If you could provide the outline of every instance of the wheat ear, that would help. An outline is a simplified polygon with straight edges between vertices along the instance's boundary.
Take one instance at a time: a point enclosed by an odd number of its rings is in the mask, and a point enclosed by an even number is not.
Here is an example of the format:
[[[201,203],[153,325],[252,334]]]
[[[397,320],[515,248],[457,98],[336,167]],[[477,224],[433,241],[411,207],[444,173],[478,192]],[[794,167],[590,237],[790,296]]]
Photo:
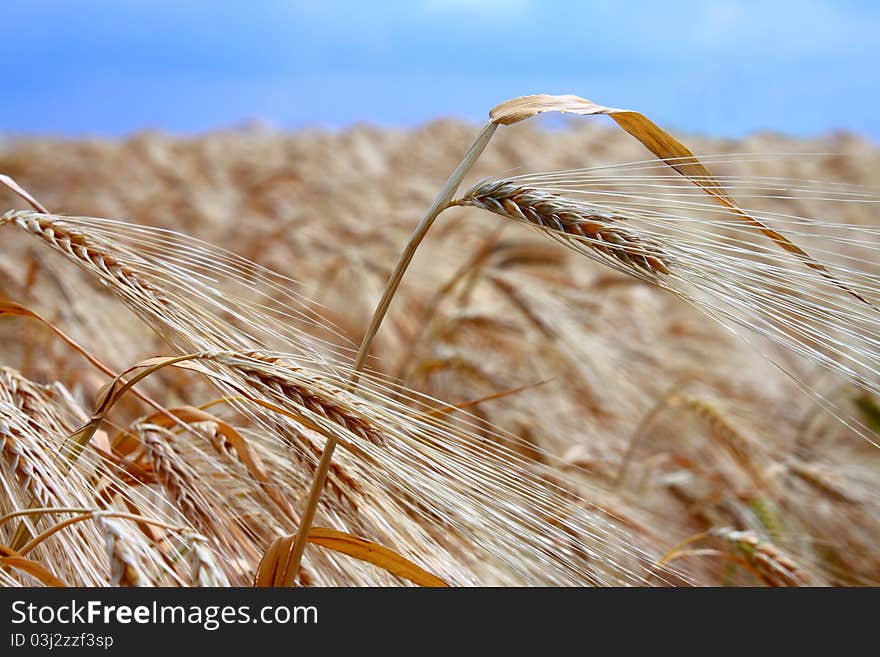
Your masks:
[[[658,243],[650,239],[640,237],[625,226],[625,217],[591,208],[587,205],[543,190],[522,186],[506,180],[496,181],[490,180],[479,183],[451,205],[472,206],[552,231],[564,238],[572,238],[594,250],[598,254],[613,259],[629,268],[651,275],[668,274],[670,265],[668,258]]]
[[[40,448],[34,445],[29,449],[30,436],[27,427],[23,425],[20,416],[8,414],[0,402],[0,452],[7,468],[12,474],[23,492],[44,507],[57,505],[58,495],[44,483],[52,479],[43,472],[43,468],[39,461],[35,460],[31,450]]]
[[[770,586],[809,586],[812,582],[810,575],[799,566],[792,558],[785,554],[769,541],[763,540],[753,531],[738,531],[731,528],[717,528],[710,533],[722,540],[732,551],[741,555],[745,562],[751,566],[762,580]]]
[[[0,227],[5,223],[11,223],[46,242],[52,247],[68,256],[83,267],[99,274],[102,279],[111,281],[122,289],[136,294],[140,301],[160,308],[168,303],[161,291],[142,277],[128,264],[95,246],[87,236],[68,224],[60,217],[32,212],[11,211],[0,217]]]
[[[277,399],[289,401],[374,444],[381,446],[384,442],[383,432],[363,415],[357,412],[356,401],[345,391],[331,384],[320,377],[274,355],[256,351],[222,352],[205,354],[205,359],[216,362],[241,373],[247,378],[248,384]]]
[[[174,435],[165,428],[149,423],[133,426],[132,431],[138,435],[148,455],[157,479],[167,494],[169,499],[184,517],[201,529],[216,533],[217,525],[214,510],[203,501],[197,485],[198,474],[184,459],[173,446]]]
[[[208,540],[205,536],[192,532],[188,532],[184,534],[189,546],[190,581],[193,586],[202,587],[226,587],[230,585],[227,576],[218,568],[213,554],[208,547]]]
[[[110,565],[111,585],[122,587],[148,587],[155,585],[147,573],[147,568],[135,549],[129,544],[126,532],[119,522],[101,513],[95,513],[94,517],[98,526],[105,537],[106,547]]]

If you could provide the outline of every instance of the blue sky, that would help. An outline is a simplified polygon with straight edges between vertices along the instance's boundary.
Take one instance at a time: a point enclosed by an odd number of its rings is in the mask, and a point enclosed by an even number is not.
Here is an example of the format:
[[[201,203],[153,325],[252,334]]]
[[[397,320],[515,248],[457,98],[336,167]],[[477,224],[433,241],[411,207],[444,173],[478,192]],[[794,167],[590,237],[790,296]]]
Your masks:
[[[482,121],[490,107],[506,98],[529,93],[574,93],[604,104],[640,110],[666,127],[716,135],[739,136],[755,130],[777,130],[806,136],[841,128],[880,139],[880,2],[836,0],[760,2],[726,0],[647,2],[636,1],[420,0],[378,2],[135,0],[6,0],[0,7],[3,96],[0,106],[1,132],[117,135],[148,128],[188,134],[260,118],[280,127],[339,127],[362,121],[391,126],[415,125],[443,115]]]

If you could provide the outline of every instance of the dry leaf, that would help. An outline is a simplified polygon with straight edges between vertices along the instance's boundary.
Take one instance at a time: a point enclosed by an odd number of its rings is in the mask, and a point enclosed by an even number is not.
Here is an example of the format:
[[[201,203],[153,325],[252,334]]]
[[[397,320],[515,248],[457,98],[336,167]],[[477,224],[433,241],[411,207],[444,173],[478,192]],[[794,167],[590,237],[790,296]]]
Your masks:
[[[388,548],[362,538],[343,532],[326,528],[312,527],[309,533],[308,542],[336,551],[377,566],[392,574],[424,587],[449,587],[446,582]],[[277,539],[269,546],[258,567],[254,583],[256,587],[284,586],[287,579],[287,562],[295,541],[296,534],[291,534]]]
[[[312,527],[307,538],[309,542],[347,555],[360,560],[376,565],[397,576],[408,580],[421,586],[430,587],[449,587],[447,583],[395,552],[378,544],[356,536],[328,528]]]
[[[17,552],[5,546],[0,546],[0,564],[11,567],[34,577],[46,586],[55,587],[68,587],[69,585],[60,579],[46,567],[35,561],[19,556]]]

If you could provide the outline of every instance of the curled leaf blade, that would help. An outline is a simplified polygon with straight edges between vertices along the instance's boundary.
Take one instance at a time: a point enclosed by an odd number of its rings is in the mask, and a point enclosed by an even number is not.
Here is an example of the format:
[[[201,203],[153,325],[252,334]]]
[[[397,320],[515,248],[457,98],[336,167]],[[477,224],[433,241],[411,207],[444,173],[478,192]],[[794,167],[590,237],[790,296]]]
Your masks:
[[[369,540],[329,528],[313,527],[309,531],[308,542],[377,566],[396,576],[403,578],[423,587],[449,587],[448,583],[392,550]],[[292,580],[289,565],[289,559],[293,550],[296,534],[290,534],[276,539],[270,544],[259,564],[254,579],[254,587],[270,587],[291,586]]]
[[[390,549],[368,540],[343,532],[331,529],[319,527],[311,527],[308,538],[309,542],[375,565],[397,576],[424,587],[449,587],[446,582]]]
[[[29,575],[33,577],[45,585],[51,587],[68,587],[69,585],[58,577],[50,570],[38,562],[21,556],[16,551],[4,546],[0,546],[0,564],[4,565]]]

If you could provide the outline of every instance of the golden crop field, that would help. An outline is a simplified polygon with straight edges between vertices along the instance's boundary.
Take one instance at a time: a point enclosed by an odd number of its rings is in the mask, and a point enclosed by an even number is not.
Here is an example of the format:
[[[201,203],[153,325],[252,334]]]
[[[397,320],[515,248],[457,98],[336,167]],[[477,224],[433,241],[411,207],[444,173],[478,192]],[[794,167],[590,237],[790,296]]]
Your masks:
[[[147,132],[123,139],[16,138],[0,141],[0,237],[0,582],[4,585],[570,585],[880,585],[880,375],[880,268],[877,263],[880,149],[847,133],[804,140],[763,133],[739,140],[677,135],[707,168],[672,150],[665,163],[610,121],[572,115],[556,128],[532,120],[501,126],[420,244],[393,297],[359,381],[353,367],[376,305],[412,233],[481,127],[447,120],[398,131],[362,125],[335,132],[285,132],[256,125],[187,138]],[[300,570],[295,537],[310,498],[318,507]],[[309,495],[327,441],[336,445],[320,498]],[[48,212],[35,210],[10,187],[13,180]]]

